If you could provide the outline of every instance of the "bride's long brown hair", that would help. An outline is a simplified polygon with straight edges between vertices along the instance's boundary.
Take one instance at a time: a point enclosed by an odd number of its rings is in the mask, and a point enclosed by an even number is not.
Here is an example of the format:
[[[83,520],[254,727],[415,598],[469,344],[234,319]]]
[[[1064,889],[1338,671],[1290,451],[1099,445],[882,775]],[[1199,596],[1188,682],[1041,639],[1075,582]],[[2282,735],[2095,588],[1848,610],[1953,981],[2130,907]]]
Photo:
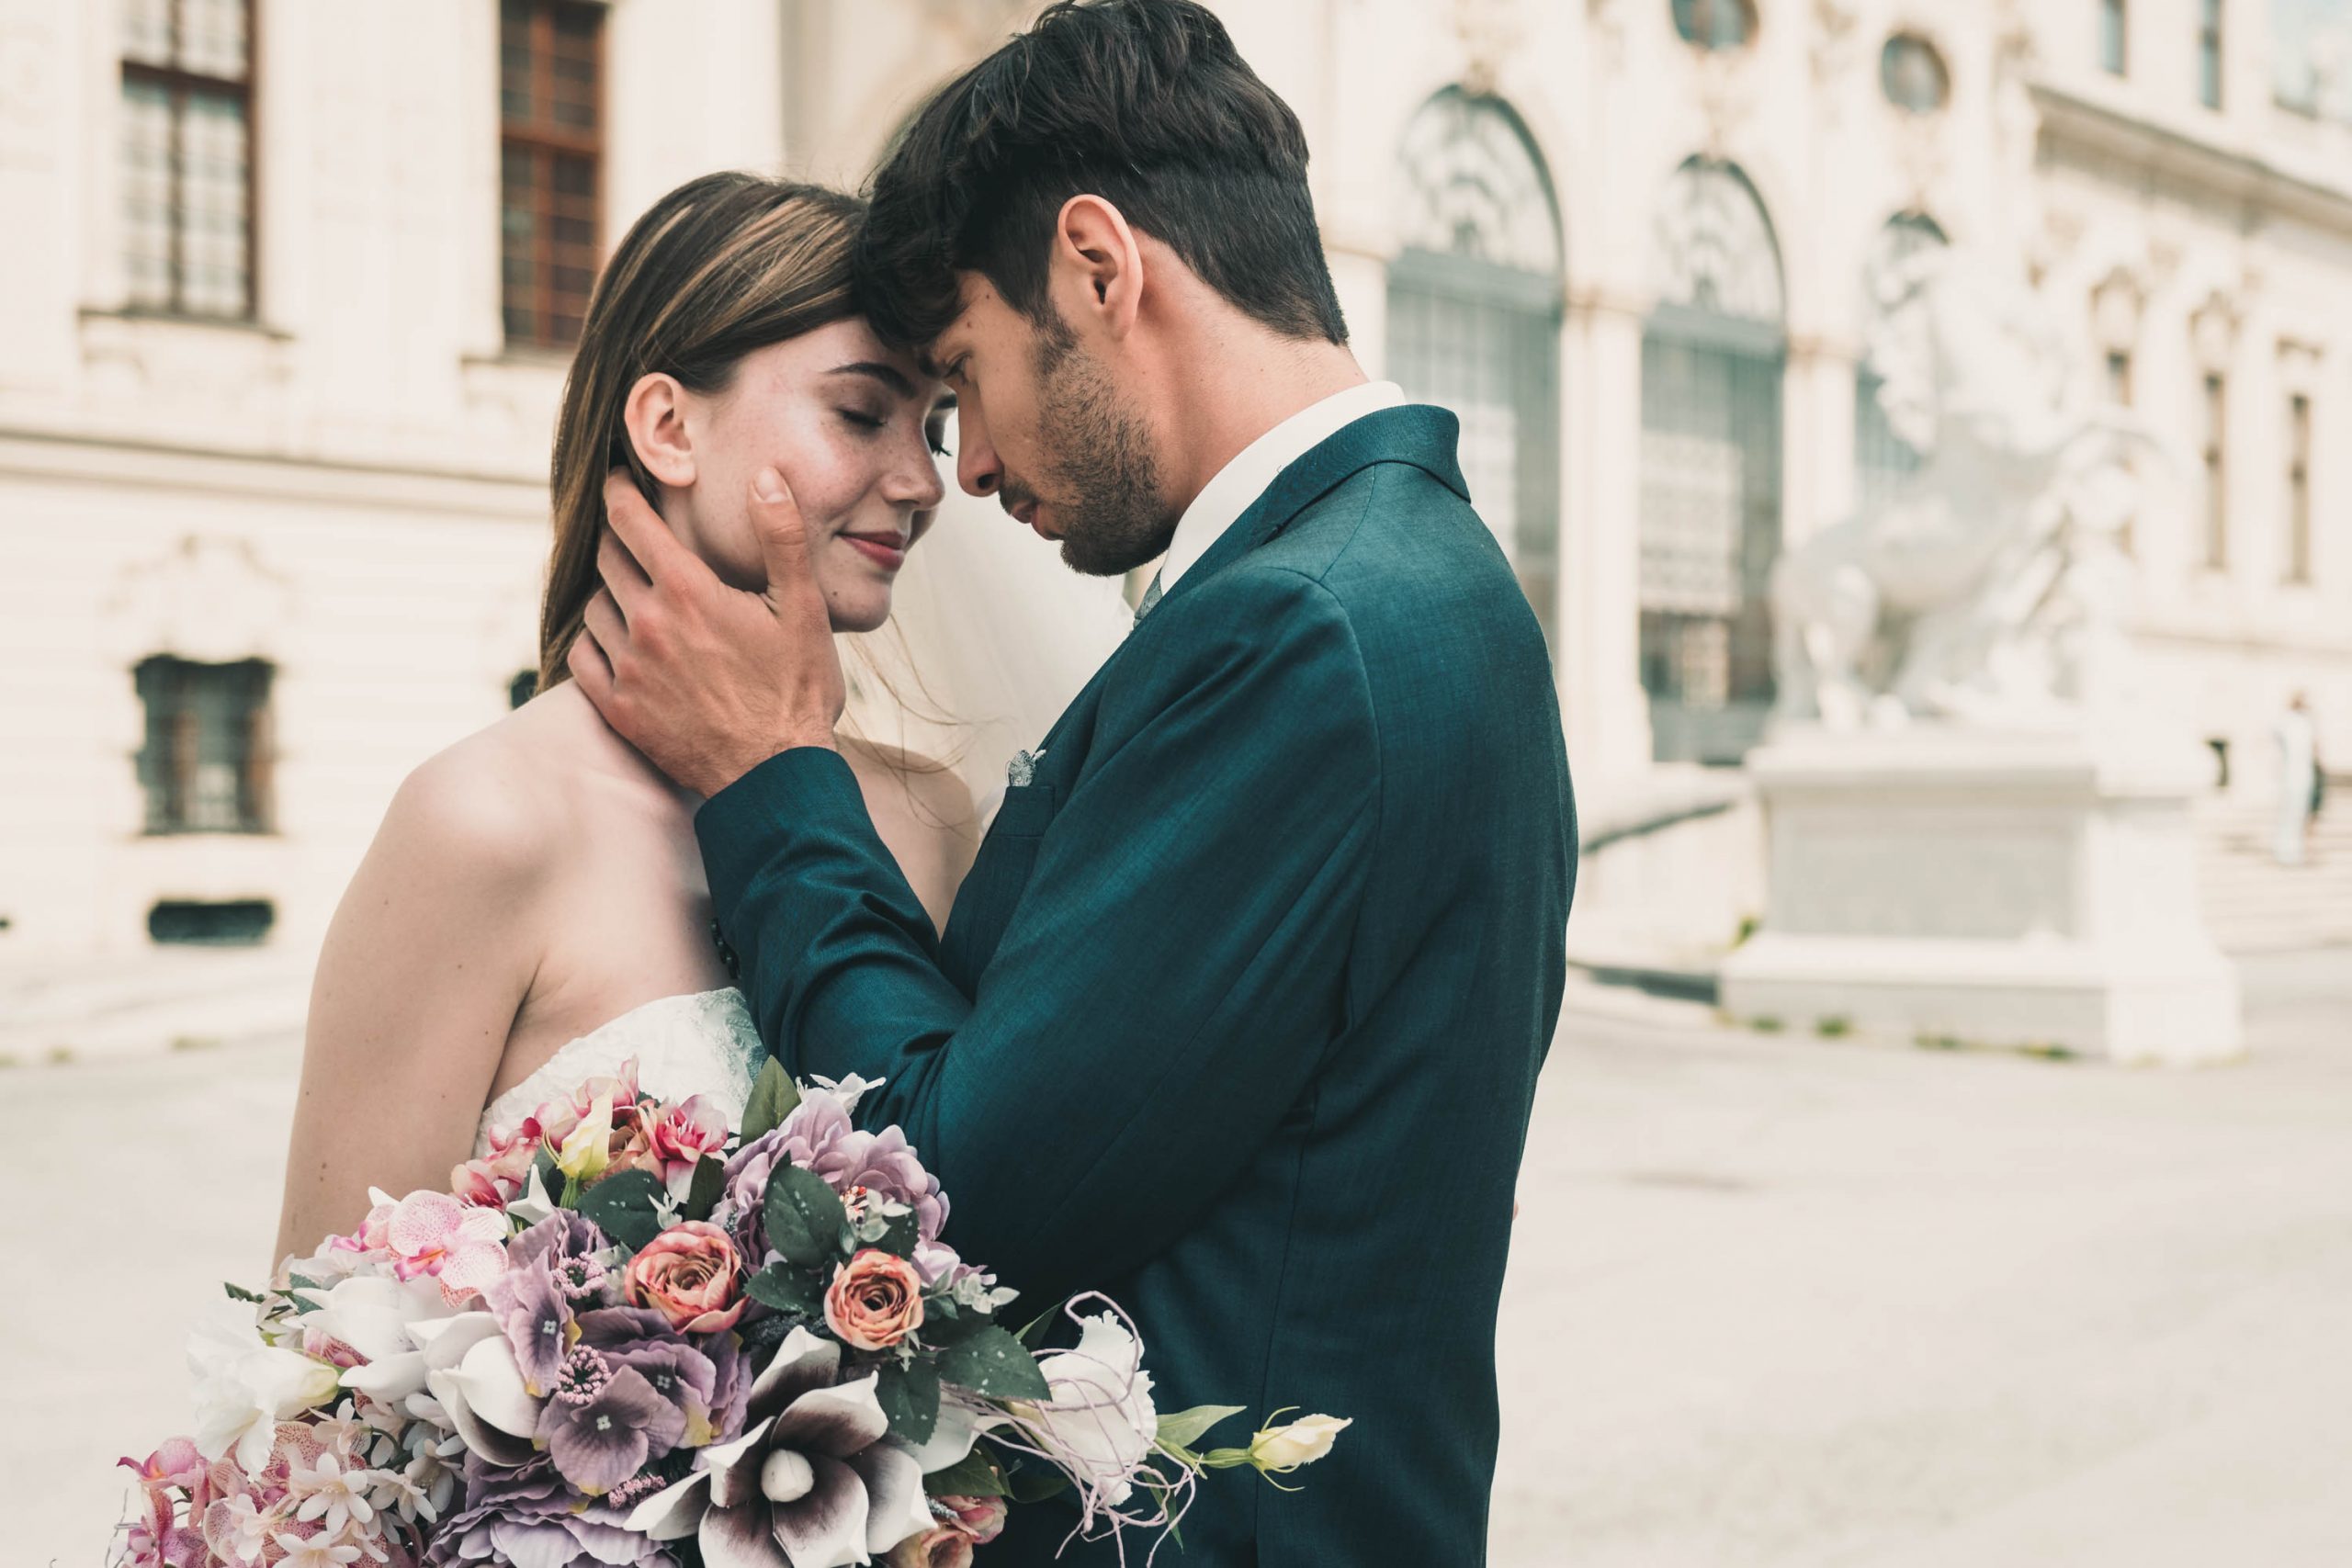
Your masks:
[[[639,460],[624,423],[629,389],[647,373],[665,373],[699,394],[723,392],[749,352],[860,314],[853,260],[865,204],[842,192],[743,172],[698,176],[662,197],[627,231],[595,285],[562,398],[550,465],[554,540],[541,617],[540,691],[569,678],[565,660],[597,587],[596,550],[605,514],[601,488],[610,468],[626,467],[650,504],[659,505],[660,489]]]

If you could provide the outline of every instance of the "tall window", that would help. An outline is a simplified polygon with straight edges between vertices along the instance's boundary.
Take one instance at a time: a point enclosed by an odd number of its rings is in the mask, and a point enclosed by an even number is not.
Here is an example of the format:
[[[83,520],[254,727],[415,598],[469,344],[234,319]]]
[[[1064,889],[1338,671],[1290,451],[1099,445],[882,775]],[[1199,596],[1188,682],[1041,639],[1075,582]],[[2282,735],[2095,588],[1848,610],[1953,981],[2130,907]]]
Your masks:
[[[122,45],[120,164],[129,302],[136,309],[239,320],[254,314],[253,0],[125,0]]]
[[[572,0],[503,0],[501,60],[503,299],[506,336],[511,344],[563,348],[578,337],[594,277],[599,228],[602,149],[602,6]]]
[[[1775,694],[1769,580],[1781,544],[1782,389],[1786,350],[1784,280],[1770,222],[1746,175],[1729,164],[1694,157],[1673,176],[1658,209],[1652,271],[1661,295],[1645,327],[1641,389],[1640,652],[1657,760],[1736,763],[1760,738]]]
[[[2311,400],[2306,394],[2290,395],[2289,410],[2288,525],[2287,580],[2295,584],[2309,584],[2312,575],[2312,523],[2311,492],[2312,430]]]
[[[2205,546],[2205,565],[2213,571],[2226,570],[2229,563],[2228,541],[2226,447],[2226,382],[2220,373],[2209,373],[2203,378],[2199,425],[2202,473]]]
[[[2219,109],[2222,101],[2222,0],[2200,0],[2198,44],[2198,60],[2199,99],[2206,107]]]
[[[1388,362],[1395,378],[1414,397],[1451,408],[1461,420],[1461,461],[1475,505],[1499,542],[1548,637],[1553,631],[1556,589],[1560,464],[1559,342],[1563,293],[1560,231],[1549,177],[1517,117],[1500,101],[1449,88],[1428,103],[1408,127],[1400,156],[1403,251],[1391,265],[1388,283]]]
[[[268,703],[273,669],[261,660],[211,665],[160,655],[142,661],[134,673],[146,715],[145,743],[138,758],[138,773],[146,795],[146,831],[155,834],[191,832],[261,833],[270,830],[270,769],[272,759]]]
[[[2127,0],[2099,0],[2099,47],[2101,66],[2109,73],[2120,76],[2127,73],[2128,61]]]

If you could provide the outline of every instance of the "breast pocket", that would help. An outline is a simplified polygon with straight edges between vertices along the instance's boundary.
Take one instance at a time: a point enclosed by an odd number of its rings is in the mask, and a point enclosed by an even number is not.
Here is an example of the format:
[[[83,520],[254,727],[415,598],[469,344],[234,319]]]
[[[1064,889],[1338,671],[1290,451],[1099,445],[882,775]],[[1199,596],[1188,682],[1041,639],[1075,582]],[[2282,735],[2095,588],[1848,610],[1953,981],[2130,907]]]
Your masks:
[[[1057,806],[1054,785],[1036,784],[1009,788],[995,819],[956,897],[943,941],[943,964],[950,978],[968,995],[975,990],[978,976],[992,958],[1016,910],[1034,871],[1041,839],[1053,820]]]

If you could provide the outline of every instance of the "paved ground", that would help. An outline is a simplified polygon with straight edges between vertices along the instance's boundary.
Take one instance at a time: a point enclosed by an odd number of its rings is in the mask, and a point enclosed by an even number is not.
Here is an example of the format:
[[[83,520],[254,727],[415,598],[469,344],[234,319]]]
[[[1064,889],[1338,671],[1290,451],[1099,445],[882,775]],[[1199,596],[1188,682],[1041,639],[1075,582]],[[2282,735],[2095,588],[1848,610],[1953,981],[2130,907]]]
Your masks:
[[[2352,1562],[2352,951],[2261,960],[2248,967],[2256,1055],[2241,1066],[2184,1075],[1722,1032],[1687,1008],[1587,996],[1570,1015],[1538,1110],[1504,1321],[1506,1438],[1492,1536],[1497,1568],[2201,1568],[2221,1563],[2299,1568]],[[12,1506],[6,1563],[96,1563],[119,1496],[107,1462],[185,1422],[180,1336],[224,1271],[251,1278],[266,1266],[295,1056],[285,1042],[9,1070],[11,1202],[0,1203],[1,1471]]]

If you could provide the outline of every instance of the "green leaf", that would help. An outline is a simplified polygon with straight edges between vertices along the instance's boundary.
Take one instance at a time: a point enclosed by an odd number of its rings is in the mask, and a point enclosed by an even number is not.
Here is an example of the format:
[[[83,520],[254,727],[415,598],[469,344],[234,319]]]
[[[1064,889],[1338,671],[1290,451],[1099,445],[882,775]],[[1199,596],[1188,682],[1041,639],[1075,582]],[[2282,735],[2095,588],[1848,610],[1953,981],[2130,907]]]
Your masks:
[[[769,1244],[786,1259],[804,1268],[816,1268],[835,1258],[842,1251],[841,1236],[848,1218],[839,1196],[815,1173],[791,1164],[779,1164],[773,1171],[765,1192],[763,1215]]]
[[[1004,1470],[977,1443],[965,1458],[947,1467],[926,1475],[923,1482],[926,1494],[933,1496],[1009,1496],[1011,1490]]]
[[[923,1344],[936,1349],[963,1344],[992,1325],[989,1317],[964,1313],[950,1297],[939,1296],[925,1299],[923,1323],[919,1332]]]
[[[885,1216],[886,1228],[881,1237],[866,1244],[898,1258],[910,1259],[920,1240],[918,1215],[910,1209],[900,1214]]]
[[[1069,1485],[1068,1477],[1059,1471],[1046,1465],[1029,1465],[1017,1469],[1011,1473],[1008,1494],[1015,1504],[1023,1506],[1051,1498]]]
[[[647,1246],[662,1228],[654,1205],[667,1195],[660,1179],[648,1170],[633,1169],[613,1173],[586,1189],[578,1198],[577,1212],[601,1228],[605,1235],[632,1253]]]
[[[1190,1450],[1212,1428],[1243,1411],[1243,1406],[1201,1405],[1181,1412],[1160,1415],[1158,1425],[1157,1440],[1160,1443]]]
[[[723,1194],[725,1161],[705,1155],[696,1165],[687,1196],[681,1212],[684,1219],[707,1221]]]
[[[752,1276],[746,1285],[746,1292],[755,1301],[776,1311],[813,1319],[822,1314],[823,1287],[818,1280],[807,1273],[780,1263]]]
[[[1015,1337],[992,1324],[962,1344],[942,1351],[939,1360],[939,1375],[945,1381],[991,1399],[1047,1399],[1052,1391],[1035,1361]]]
[[[223,1289],[229,1298],[234,1301],[257,1304],[263,1303],[265,1298],[261,1295],[232,1282],[223,1281]]]
[[[559,1173],[556,1154],[542,1145],[534,1157],[532,1168],[537,1172],[542,1189],[551,1197],[562,1191],[566,1179]]]
[[[782,1064],[772,1056],[765,1062],[752,1087],[741,1124],[741,1143],[747,1145],[779,1125],[799,1102],[800,1095],[797,1086]]]
[[[939,1372],[930,1362],[919,1359],[903,1364],[887,1364],[879,1370],[876,1398],[888,1417],[890,1436],[909,1445],[919,1446],[932,1438],[940,1407],[941,1387]]]

